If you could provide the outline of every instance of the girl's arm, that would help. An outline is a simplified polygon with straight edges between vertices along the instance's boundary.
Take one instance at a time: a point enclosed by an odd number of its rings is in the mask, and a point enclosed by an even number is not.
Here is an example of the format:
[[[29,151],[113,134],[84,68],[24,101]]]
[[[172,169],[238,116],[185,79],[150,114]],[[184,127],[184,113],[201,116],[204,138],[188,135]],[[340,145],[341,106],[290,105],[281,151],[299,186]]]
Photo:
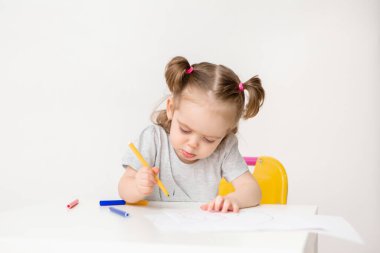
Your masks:
[[[261,198],[261,191],[259,186],[256,180],[249,171],[247,171],[237,178],[232,181],[235,191],[225,196],[225,198],[229,199],[235,202],[241,208],[251,207],[259,205]]]
[[[154,185],[157,183],[154,177],[154,173],[158,174],[158,168],[152,168],[152,169],[144,167],[137,171],[132,168],[129,165],[119,181],[118,189],[120,197],[124,200],[129,203],[135,203],[143,199],[149,195],[153,192]]]
[[[250,172],[248,171],[243,174],[237,178],[232,181],[235,191],[225,196],[218,196],[210,202],[206,204],[201,205],[201,209],[207,211],[226,212],[230,211],[237,212],[242,208],[257,206],[261,200],[261,191],[259,186],[257,182]]]

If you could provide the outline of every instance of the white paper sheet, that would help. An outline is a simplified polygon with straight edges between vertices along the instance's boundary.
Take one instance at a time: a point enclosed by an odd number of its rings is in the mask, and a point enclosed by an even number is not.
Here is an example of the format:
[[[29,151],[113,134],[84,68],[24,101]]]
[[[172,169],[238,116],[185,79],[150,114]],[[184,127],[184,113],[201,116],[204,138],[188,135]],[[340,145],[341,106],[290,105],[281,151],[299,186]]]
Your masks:
[[[163,210],[162,213],[148,216],[153,222],[159,230],[166,231],[208,232],[255,231],[292,231],[303,230],[313,232],[322,233],[328,235],[337,237],[358,243],[364,243],[359,235],[347,221],[341,217],[316,215],[304,215],[300,216],[290,215],[285,215],[261,211],[257,209],[244,209],[237,213],[211,213],[200,210],[188,209],[183,209],[179,210]]]

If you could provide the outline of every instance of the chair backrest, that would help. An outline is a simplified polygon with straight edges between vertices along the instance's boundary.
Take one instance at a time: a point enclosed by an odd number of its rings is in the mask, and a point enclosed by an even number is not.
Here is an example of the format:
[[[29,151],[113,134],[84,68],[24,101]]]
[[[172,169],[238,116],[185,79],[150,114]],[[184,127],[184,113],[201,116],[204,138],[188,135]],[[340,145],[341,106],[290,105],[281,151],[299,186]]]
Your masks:
[[[262,199],[260,204],[287,204],[288,185],[288,181],[286,172],[284,167],[279,161],[274,158],[266,156],[262,157],[243,157],[248,165],[249,166],[255,166],[253,171],[253,175],[257,181],[261,189],[262,193]],[[219,192],[218,194],[223,196],[235,190],[232,184],[228,182],[223,178],[220,183],[219,188]]]

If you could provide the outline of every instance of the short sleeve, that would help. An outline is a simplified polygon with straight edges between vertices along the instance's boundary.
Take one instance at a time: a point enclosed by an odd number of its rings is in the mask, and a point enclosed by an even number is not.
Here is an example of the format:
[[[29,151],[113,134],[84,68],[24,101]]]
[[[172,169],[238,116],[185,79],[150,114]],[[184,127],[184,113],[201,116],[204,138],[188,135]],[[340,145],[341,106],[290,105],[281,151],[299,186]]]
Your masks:
[[[144,129],[141,133],[139,137],[136,141],[133,141],[133,143],[140,152],[149,165],[155,164],[156,155],[157,151],[157,137],[155,129],[153,125],[151,125]],[[128,165],[138,171],[142,166],[138,159],[128,146],[128,148],[122,159],[122,164],[125,169]]]
[[[244,159],[240,153],[238,147],[238,141],[235,135],[232,134],[227,137],[224,144],[226,146],[224,147],[225,153],[224,158],[222,164],[222,175],[226,180],[230,182],[244,173],[248,171],[248,167]]]

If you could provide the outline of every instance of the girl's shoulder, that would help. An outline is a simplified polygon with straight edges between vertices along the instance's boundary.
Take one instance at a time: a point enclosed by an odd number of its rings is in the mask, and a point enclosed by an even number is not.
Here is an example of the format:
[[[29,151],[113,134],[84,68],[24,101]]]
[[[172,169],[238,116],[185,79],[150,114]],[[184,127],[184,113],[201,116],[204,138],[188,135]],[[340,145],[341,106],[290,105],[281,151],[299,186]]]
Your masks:
[[[168,139],[169,138],[167,133],[166,132],[161,126],[153,124],[151,124],[149,125],[143,129],[140,135],[140,139],[143,139],[148,140],[152,142],[155,142],[156,144],[167,141]]]
[[[141,134],[148,134],[146,135],[155,134],[159,134],[166,133],[164,129],[161,126],[153,124],[151,124],[149,125],[142,130]]]
[[[238,140],[237,136],[233,133],[231,133],[227,135],[223,141],[225,146],[228,147],[230,147],[234,145],[238,144]]]
[[[235,134],[231,133],[226,136],[219,145],[217,149],[220,153],[227,153],[232,149],[237,147],[238,145],[238,140]]]

